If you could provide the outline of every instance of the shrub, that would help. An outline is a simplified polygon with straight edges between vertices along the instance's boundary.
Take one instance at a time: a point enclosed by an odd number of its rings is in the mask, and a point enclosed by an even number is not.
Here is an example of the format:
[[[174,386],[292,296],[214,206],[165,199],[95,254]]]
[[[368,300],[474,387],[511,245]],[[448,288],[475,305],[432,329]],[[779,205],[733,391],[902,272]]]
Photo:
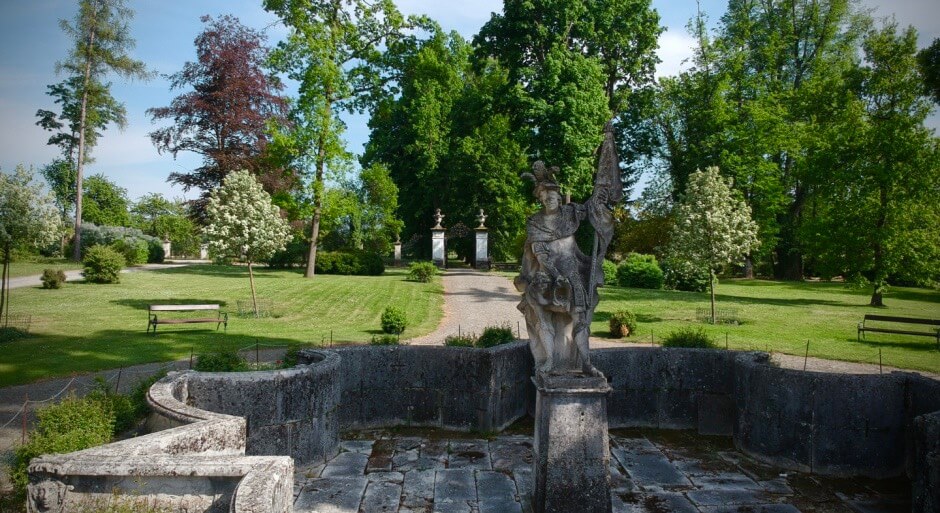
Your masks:
[[[296,346],[287,349],[284,356],[282,361],[281,368],[292,368],[300,363],[300,352],[302,349],[302,347]]]
[[[445,337],[445,346],[458,347],[473,347],[476,341],[474,336],[469,334],[460,334],[458,335],[452,335]]]
[[[715,347],[715,341],[700,327],[696,328],[690,327],[686,327],[670,333],[663,339],[662,346],[668,347],[705,348],[711,348]]]
[[[665,259],[662,264],[665,286],[670,289],[693,292],[703,292],[708,289],[710,276],[708,270],[674,258]]]
[[[151,255],[154,250],[150,249],[152,244],[160,247],[162,253],[162,242],[159,238],[144,234],[141,230],[134,228],[115,226],[100,226],[90,223],[83,223],[81,230],[82,235],[81,240],[81,246],[83,256],[89,248],[96,245],[110,245],[119,240],[124,241],[133,246],[142,241],[149,247],[144,257],[139,262],[150,261]]]
[[[127,265],[135,265],[147,262],[149,255],[148,243],[142,239],[119,239],[112,242],[109,246],[123,256]]]
[[[66,276],[63,270],[48,269],[44,269],[43,273],[41,277],[42,285],[43,289],[59,289],[66,282]]]
[[[604,279],[605,284],[612,286],[617,284],[617,265],[613,262],[607,259],[604,259],[602,264]]]
[[[499,345],[514,342],[516,338],[510,325],[506,324],[496,326],[489,326],[485,328],[482,333],[477,339],[475,345],[476,347],[487,348]]]
[[[147,242],[148,252],[146,263],[163,263],[166,257],[162,242],[155,240]]]
[[[305,266],[309,250],[309,243],[301,236],[295,235],[293,239],[287,244],[284,250],[275,252],[268,260],[269,267],[274,268],[288,268]],[[322,253],[318,252],[317,259],[317,272],[320,272],[319,267]]]
[[[196,355],[196,360],[193,366],[193,370],[205,372],[234,372],[248,370],[248,364],[235,350],[221,349]]]
[[[417,262],[413,262],[410,264],[408,276],[409,280],[427,283],[431,281],[432,277],[438,275],[438,269],[432,262],[426,261],[421,261]]]
[[[357,252],[318,252],[316,257],[315,268],[316,273],[323,274],[356,275],[381,275],[384,271],[384,263],[380,255],[362,251]]]
[[[617,281],[620,286],[627,287],[650,289],[661,289],[664,282],[663,273],[656,261],[655,256],[632,253],[618,266],[617,273]]]
[[[113,415],[103,402],[87,398],[80,399],[71,395],[59,403],[48,406],[38,411],[36,428],[31,434],[28,442],[15,450],[10,476],[17,493],[25,493],[28,480],[27,468],[31,459],[43,454],[56,454],[72,452],[108,443],[112,438],[114,423]]]
[[[381,326],[384,333],[393,334],[401,334],[407,326],[407,320],[404,312],[400,309],[394,306],[390,306],[385,308],[381,316]]]
[[[370,343],[372,345],[400,345],[400,338],[398,335],[384,334],[383,335],[375,336],[372,339]]]
[[[120,270],[125,266],[125,259],[121,254],[107,246],[97,245],[91,247],[86,251],[83,263],[84,268],[83,273],[86,280],[93,283],[118,283]]]
[[[113,432],[116,434],[125,432],[135,427],[139,418],[131,397],[126,395],[115,393],[111,388],[109,383],[102,378],[98,377],[95,380],[95,385],[91,392],[85,397],[89,400],[98,401],[109,412],[113,418]]]
[[[156,382],[166,376],[167,370],[161,370],[161,371],[145,379],[138,381],[131,391],[129,395],[136,419],[142,419],[148,415],[151,410],[146,398],[150,387]]]
[[[609,325],[610,333],[613,338],[617,338],[626,337],[636,333],[637,323],[635,315],[631,312],[627,310],[620,310],[613,313],[609,320]]]

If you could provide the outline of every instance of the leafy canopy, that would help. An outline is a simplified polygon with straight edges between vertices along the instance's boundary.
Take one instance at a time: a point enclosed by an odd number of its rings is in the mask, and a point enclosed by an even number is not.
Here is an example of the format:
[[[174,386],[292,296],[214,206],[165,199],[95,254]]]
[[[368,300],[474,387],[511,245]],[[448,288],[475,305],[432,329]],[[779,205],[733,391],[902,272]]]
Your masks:
[[[218,255],[236,258],[242,257],[248,262],[256,262],[268,259],[275,251],[282,250],[290,239],[290,231],[288,223],[281,218],[278,207],[274,206],[269,195],[248,171],[240,170],[229,174],[224,180],[222,186],[214,190],[208,199],[207,214],[209,223],[205,230],[211,248]]]

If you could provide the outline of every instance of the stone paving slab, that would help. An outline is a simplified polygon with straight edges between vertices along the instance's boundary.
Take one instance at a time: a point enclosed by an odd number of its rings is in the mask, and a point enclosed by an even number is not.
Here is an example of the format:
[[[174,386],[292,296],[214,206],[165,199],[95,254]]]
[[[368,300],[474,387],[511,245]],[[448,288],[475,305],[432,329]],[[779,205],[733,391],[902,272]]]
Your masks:
[[[532,513],[531,437],[523,435],[498,436],[493,439],[428,439],[382,434],[374,440],[343,440],[340,454],[326,464],[299,467],[295,473],[295,512],[309,513]],[[764,467],[733,451],[699,452],[702,458],[696,460],[695,451],[664,445],[672,442],[652,441],[641,436],[628,438],[614,436],[611,441],[612,513],[784,513],[841,512],[884,513],[910,510],[909,498],[896,496],[885,484],[885,490],[869,483],[855,485],[823,481],[816,477]],[[434,462],[429,468],[421,468],[421,462]]]

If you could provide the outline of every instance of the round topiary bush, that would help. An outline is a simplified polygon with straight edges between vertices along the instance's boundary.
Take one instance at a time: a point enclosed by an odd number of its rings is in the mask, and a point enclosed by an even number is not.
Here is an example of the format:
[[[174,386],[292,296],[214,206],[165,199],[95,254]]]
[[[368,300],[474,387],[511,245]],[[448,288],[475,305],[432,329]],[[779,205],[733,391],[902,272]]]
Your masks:
[[[710,276],[708,269],[701,267],[697,267],[687,262],[682,261],[675,258],[667,258],[662,263],[665,285],[669,289],[692,292],[703,292],[708,289]]]
[[[126,265],[125,257],[110,247],[99,245],[95,245],[87,250],[83,262],[83,274],[86,280],[93,283],[118,283],[120,270]]]
[[[383,312],[381,318],[381,325],[384,333],[395,334],[401,334],[407,326],[407,322],[405,314],[401,309],[393,306],[388,306]]]
[[[618,266],[617,273],[617,281],[620,286],[627,287],[650,289],[660,289],[663,287],[664,279],[663,273],[654,256],[634,253],[632,253]]]
[[[609,325],[611,337],[616,338],[627,337],[635,333],[637,328],[637,323],[635,315],[631,312],[627,310],[620,310],[613,313],[609,320]]]

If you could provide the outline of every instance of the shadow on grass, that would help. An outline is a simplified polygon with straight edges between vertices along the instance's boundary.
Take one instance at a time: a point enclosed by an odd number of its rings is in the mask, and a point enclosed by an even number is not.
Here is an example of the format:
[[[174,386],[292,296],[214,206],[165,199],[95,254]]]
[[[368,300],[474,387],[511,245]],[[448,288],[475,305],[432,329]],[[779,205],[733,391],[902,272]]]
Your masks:
[[[648,300],[657,300],[698,304],[710,302],[708,293],[699,293],[667,290],[635,289],[616,287],[609,287],[604,289],[602,295],[605,299],[628,302],[639,297]],[[753,297],[716,293],[716,300],[717,304],[760,305],[789,306],[823,306],[856,308],[857,307],[867,307],[867,304],[811,298],[793,298]]]
[[[127,368],[134,365],[188,360],[190,355],[222,349],[235,350],[256,346],[316,346],[315,341],[307,341],[278,337],[263,337],[240,334],[228,334],[212,329],[170,328],[155,335],[145,333],[142,322],[140,330],[102,330],[86,337],[74,338],[55,336],[32,335],[3,345],[4,353],[3,370],[0,374],[0,388],[45,379],[119,368]]]
[[[234,265],[198,264],[185,266],[160,269],[156,269],[148,271],[156,274],[179,275],[193,275],[217,277],[237,278],[242,279],[248,276],[248,266]],[[303,271],[299,269],[274,269],[263,266],[253,265],[252,270],[256,277],[274,274],[287,273],[292,273],[302,277]]]
[[[847,338],[846,341],[867,346],[873,349],[886,348],[899,348],[921,352],[937,352],[938,348],[936,338],[924,336],[923,341],[913,340],[906,341],[898,340],[877,340],[863,339],[859,341],[855,338]]]
[[[148,310],[149,305],[185,305],[208,304],[218,304],[222,307],[227,307],[227,301],[216,299],[180,298],[160,299],[122,299],[109,301],[113,304],[130,307],[139,310]]]

